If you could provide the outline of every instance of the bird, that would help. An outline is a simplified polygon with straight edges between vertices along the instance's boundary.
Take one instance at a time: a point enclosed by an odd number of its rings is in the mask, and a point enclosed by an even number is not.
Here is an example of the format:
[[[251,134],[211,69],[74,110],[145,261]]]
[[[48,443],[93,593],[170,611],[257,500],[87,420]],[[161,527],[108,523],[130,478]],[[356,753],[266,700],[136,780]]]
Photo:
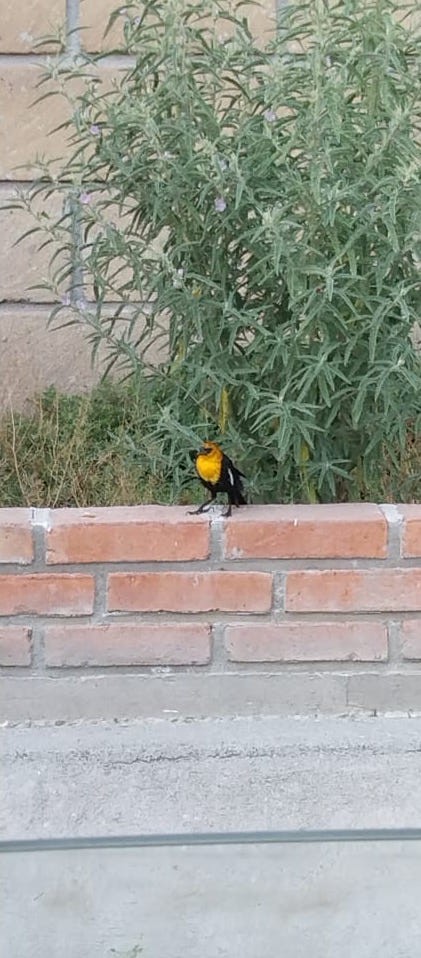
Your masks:
[[[195,464],[197,474],[201,482],[210,493],[211,498],[200,505],[197,510],[191,511],[190,514],[195,515],[202,513],[210,507],[219,492],[226,493],[228,498],[228,508],[223,514],[225,518],[231,516],[232,506],[238,507],[247,503],[243,491],[242,479],[246,478],[223,451],[217,443],[206,440],[199,451],[192,451],[190,455]]]

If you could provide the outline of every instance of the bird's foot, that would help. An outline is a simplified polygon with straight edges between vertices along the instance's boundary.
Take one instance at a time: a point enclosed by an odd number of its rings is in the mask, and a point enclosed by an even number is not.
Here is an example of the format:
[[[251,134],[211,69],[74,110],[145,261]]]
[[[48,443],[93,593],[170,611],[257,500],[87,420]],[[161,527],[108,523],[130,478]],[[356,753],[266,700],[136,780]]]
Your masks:
[[[209,509],[212,504],[213,503],[204,503],[195,510],[189,510],[188,513],[190,515],[197,515],[201,514]]]

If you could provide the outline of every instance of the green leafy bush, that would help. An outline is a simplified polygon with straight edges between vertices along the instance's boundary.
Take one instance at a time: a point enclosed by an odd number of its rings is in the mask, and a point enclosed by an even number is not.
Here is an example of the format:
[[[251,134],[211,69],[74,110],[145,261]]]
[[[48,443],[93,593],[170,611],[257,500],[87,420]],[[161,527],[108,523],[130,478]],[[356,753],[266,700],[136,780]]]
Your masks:
[[[203,491],[190,468],[182,485],[176,491],[171,476],[153,468],[148,445],[149,424],[144,414],[146,409],[143,395],[132,378],[128,383],[118,385],[109,381],[96,386],[90,395],[68,395],[60,393],[51,387],[32,401],[30,408],[21,413],[5,412],[0,418],[0,507],[29,506],[47,507],[132,505],[151,502],[188,504],[203,501]],[[397,450],[385,447],[382,474],[367,489],[367,497],[380,502],[411,501],[421,482],[421,445],[408,442],[404,455],[399,457]]]
[[[84,60],[56,72],[56,86],[74,99],[71,125],[74,148],[57,177],[44,171],[36,190],[64,190],[72,199],[61,221],[35,224],[62,252],[52,261],[52,288],[69,281],[69,294],[52,312],[53,323],[65,318],[85,325],[94,353],[101,343],[113,365],[143,384],[150,465],[180,489],[188,465],[186,451],[201,438],[218,438],[250,477],[254,501],[363,499],[384,468],[385,448],[395,450],[394,469],[408,442],[417,441],[421,407],[421,366],[410,333],[420,314],[419,242],[420,234],[420,36],[395,18],[395,4],[389,0],[318,0],[288,5],[279,20],[277,34],[264,48],[251,37],[242,6],[225,1],[150,0],[125,4],[125,43],[135,62],[132,68],[119,74],[110,90],[98,81],[97,62]],[[162,345],[161,363],[154,365],[149,357],[157,343]],[[83,76],[83,93],[74,95],[74,75]],[[67,242],[69,222],[79,242]]]

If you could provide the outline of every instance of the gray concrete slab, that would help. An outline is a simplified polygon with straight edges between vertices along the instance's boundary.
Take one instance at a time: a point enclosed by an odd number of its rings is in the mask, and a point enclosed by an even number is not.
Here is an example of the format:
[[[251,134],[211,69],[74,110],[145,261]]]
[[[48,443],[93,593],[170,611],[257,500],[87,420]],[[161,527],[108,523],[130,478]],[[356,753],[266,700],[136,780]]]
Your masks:
[[[252,718],[197,721],[160,720],[56,726],[8,727],[1,729],[0,830],[4,838],[194,831],[305,828],[421,826],[421,718]]]
[[[415,958],[420,954],[421,928],[419,893],[421,874],[421,843],[410,844],[301,845],[93,850],[4,856],[0,863],[0,890],[2,906],[0,958],[156,958],[281,958]]]
[[[12,838],[216,830],[412,826],[421,825],[421,718],[245,718],[184,721],[177,719],[5,727],[1,729],[0,826],[1,836]],[[0,958],[185,958],[279,958],[414,958],[421,949],[420,885],[421,881],[421,843],[378,844],[97,849],[2,855],[0,859]]]
[[[0,677],[0,722],[95,720],[164,718],[170,716],[199,718],[247,715],[343,714],[347,712],[347,686],[349,674],[334,672],[245,672],[205,673],[198,671],[165,674],[162,668],[143,674],[92,674],[54,677],[42,675]],[[418,685],[421,690],[421,671]]]

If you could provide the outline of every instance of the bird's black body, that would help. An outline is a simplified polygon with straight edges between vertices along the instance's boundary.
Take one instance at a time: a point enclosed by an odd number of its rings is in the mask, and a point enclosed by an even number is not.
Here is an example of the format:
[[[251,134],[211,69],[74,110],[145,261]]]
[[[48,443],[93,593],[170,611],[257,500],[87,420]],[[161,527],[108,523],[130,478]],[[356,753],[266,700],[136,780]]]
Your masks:
[[[228,498],[228,508],[225,514],[226,518],[231,515],[232,506],[245,505],[247,501],[244,496],[242,480],[246,477],[233,463],[231,459],[214,443],[205,443],[203,447],[198,453],[192,451],[191,456],[195,463],[197,475],[203,485],[210,494],[210,500],[205,502],[196,510],[195,514],[205,511],[215,499],[218,493],[225,493]],[[207,478],[208,470],[203,467],[207,460],[211,461],[214,465],[212,478]]]
[[[240,472],[229,457],[224,454],[221,463],[221,477],[217,483],[211,483],[199,477],[201,482],[209,490],[213,500],[218,493],[227,493],[229,504],[238,507],[247,503],[243,493],[242,478],[245,478],[244,474]]]

